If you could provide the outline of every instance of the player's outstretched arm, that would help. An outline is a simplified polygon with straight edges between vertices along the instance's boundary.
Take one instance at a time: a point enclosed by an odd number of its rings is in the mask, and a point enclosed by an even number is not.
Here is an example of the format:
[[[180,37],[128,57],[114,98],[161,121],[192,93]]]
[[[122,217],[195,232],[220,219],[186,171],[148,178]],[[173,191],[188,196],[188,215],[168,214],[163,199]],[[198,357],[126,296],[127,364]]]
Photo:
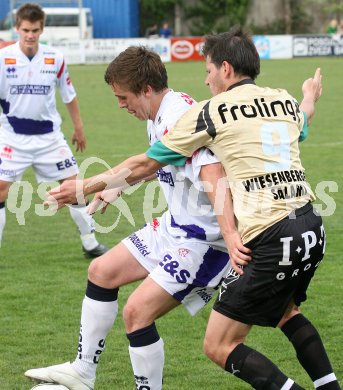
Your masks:
[[[148,157],[146,154],[141,154],[129,158],[120,164],[101,174],[81,180],[66,180],[59,186],[49,190],[47,200],[43,203],[48,206],[52,205],[61,208],[68,204],[76,204],[74,203],[84,204],[87,195],[115,188],[121,187],[125,188],[138,182],[155,173],[160,168],[166,165]]]
[[[300,109],[306,113],[309,125],[315,112],[315,104],[319,99],[322,94],[322,77],[320,68],[317,68],[313,78],[310,78],[304,81],[303,86],[302,84],[303,99],[300,105]]]
[[[113,204],[121,195],[125,188],[123,187],[114,188],[109,190],[104,190],[96,193],[93,198],[87,209],[88,214],[92,215],[100,210],[101,214],[105,213],[109,204]],[[143,181],[145,182],[151,181],[156,179],[156,173],[147,177]],[[130,185],[137,184],[135,182]]]
[[[99,192],[97,192],[94,196],[87,209],[88,214],[92,215],[96,213],[96,212],[100,210],[101,214],[105,213],[108,206],[108,205],[113,203],[121,196],[122,192],[122,188],[120,186],[119,188],[115,188],[110,190],[106,190]]]
[[[215,163],[202,166],[200,176],[206,190],[209,199],[214,208],[221,231],[229,252],[231,264],[234,270],[239,274],[243,274],[242,266],[246,266],[251,259],[250,254],[251,250],[243,245],[241,238],[236,226],[235,216],[234,216],[231,192],[228,186],[226,175],[221,163]]]

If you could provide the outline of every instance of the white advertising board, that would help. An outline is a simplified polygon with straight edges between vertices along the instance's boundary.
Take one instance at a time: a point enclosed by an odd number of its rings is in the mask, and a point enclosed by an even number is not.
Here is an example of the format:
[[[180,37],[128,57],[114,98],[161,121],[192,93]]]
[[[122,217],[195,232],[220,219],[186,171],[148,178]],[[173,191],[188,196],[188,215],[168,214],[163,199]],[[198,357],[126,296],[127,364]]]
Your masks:
[[[120,53],[130,46],[145,46],[159,54],[163,62],[170,62],[171,60],[170,40],[163,38],[150,39],[142,38],[132,38],[128,39],[98,39],[77,41],[51,42],[50,44],[58,49],[63,53],[68,64],[108,64]]]

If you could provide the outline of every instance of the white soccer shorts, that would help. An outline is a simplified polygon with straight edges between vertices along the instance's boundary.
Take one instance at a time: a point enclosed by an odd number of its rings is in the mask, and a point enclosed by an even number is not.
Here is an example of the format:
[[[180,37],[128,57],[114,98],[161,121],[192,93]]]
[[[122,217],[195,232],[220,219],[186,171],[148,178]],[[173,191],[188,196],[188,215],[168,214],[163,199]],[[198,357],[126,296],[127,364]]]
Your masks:
[[[149,271],[149,275],[154,281],[185,306],[191,315],[195,315],[212,298],[229,268],[229,257],[223,240],[209,242],[181,237],[173,237],[166,231],[166,213],[160,218],[155,219],[150,223],[121,241],[135,257],[141,265]]]
[[[57,132],[41,135],[30,136],[8,132],[1,129],[0,134],[0,180],[11,182],[20,181],[26,169],[32,166],[35,172],[36,178],[38,182],[45,182],[62,180],[78,174],[79,170],[75,158],[62,133]]]

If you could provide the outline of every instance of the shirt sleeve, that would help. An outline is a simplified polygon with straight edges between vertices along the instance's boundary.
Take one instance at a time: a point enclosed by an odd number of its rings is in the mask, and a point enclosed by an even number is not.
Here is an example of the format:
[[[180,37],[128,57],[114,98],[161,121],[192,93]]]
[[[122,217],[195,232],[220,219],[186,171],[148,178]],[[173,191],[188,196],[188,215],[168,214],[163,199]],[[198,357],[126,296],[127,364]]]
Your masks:
[[[164,164],[176,166],[184,166],[186,162],[187,158],[187,157],[177,153],[174,151],[168,148],[163,144],[162,145],[161,141],[157,141],[150,147],[146,153],[147,156]]]
[[[307,138],[308,134],[308,123],[307,116],[305,112],[303,112],[304,116],[304,124],[299,137],[299,142],[301,142],[303,141]]]
[[[60,93],[63,103],[67,104],[71,102],[75,97],[76,96],[76,92],[72,84],[68,70],[67,65],[62,57],[59,69],[57,75],[57,77],[59,88]]]

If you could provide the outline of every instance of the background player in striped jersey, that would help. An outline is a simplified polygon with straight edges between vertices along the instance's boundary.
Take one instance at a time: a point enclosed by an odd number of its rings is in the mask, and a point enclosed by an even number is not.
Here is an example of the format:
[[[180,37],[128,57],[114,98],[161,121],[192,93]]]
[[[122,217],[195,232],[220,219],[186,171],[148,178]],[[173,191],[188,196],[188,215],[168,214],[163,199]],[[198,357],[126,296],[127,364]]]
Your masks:
[[[78,173],[77,163],[61,131],[61,117],[57,111],[55,97],[56,87],[59,87],[62,100],[66,105],[74,126],[74,131],[71,142],[76,145],[76,150],[83,151],[87,145],[75,90],[71,82],[65,61],[61,53],[51,47],[38,43],[44,27],[45,13],[38,4],[27,3],[21,6],[16,13],[16,26],[19,37],[18,42],[0,50],[0,103],[2,110],[0,117],[0,151],[1,155],[0,166],[0,244],[6,220],[5,205],[10,186],[14,182],[20,180],[25,170],[29,167],[33,167],[38,182],[49,181],[60,181],[74,179]],[[107,249],[104,245],[99,244],[95,236],[92,217],[87,214],[86,205],[76,204],[69,208],[71,216],[78,228],[84,253],[87,257],[93,258],[104,253]]]

